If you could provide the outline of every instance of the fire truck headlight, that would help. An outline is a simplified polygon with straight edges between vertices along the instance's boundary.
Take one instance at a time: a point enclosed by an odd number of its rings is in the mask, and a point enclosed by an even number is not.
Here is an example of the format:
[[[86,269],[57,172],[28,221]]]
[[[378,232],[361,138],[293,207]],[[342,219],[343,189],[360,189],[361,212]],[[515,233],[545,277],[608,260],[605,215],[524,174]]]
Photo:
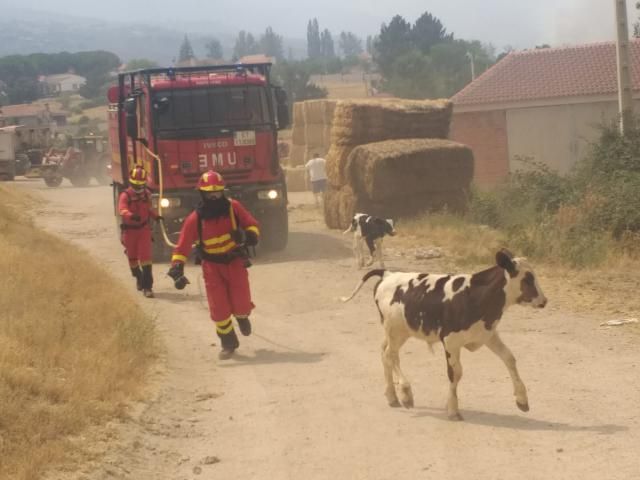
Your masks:
[[[162,198],[160,201],[160,206],[163,208],[175,208],[180,206],[181,202],[180,198]]]
[[[280,198],[280,192],[277,190],[264,190],[262,191],[258,191],[257,195],[260,200],[276,200]]]

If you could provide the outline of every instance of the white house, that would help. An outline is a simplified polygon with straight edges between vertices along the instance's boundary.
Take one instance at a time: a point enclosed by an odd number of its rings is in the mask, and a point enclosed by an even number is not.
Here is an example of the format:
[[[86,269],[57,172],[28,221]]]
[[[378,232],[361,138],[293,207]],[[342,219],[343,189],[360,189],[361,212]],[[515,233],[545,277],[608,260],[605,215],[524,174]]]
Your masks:
[[[86,84],[86,78],[72,73],[67,73],[63,74],[58,74],[46,76],[44,77],[43,81],[49,94],[58,94],[72,92],[70,93],[77,92],[82,86]]]

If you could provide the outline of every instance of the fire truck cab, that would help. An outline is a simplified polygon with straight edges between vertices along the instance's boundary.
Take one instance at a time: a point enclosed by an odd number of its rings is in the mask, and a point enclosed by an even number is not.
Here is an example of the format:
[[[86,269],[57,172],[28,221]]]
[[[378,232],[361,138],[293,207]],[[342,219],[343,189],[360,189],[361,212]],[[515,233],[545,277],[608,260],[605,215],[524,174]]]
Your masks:
[[[254,214],[261,224],[261,244],[264,249],[278,250],[286,247],[288,234],[287,193],[284,175],[279,163],[277,143],[278,130],[289,127],[289,112],[285,92],[270,82],[271,63],[146,69],[118,74],[118,84],[109,89],[109,133],[112,153],[111,170],[113,181],[114,210],[117,216],[117,202],[120,192],[128,186],[128,173],[134,165],[141,164],[149,173],[148,187],[152,190],[154,203],[161,205],[169,239],[176,242],[183,220],[201,200],[195,184],[202,172],[212,169],[222,174],[226,182],[229,196],[239,200]],[[168,250],[155,231],[154,256],[167,258]]]

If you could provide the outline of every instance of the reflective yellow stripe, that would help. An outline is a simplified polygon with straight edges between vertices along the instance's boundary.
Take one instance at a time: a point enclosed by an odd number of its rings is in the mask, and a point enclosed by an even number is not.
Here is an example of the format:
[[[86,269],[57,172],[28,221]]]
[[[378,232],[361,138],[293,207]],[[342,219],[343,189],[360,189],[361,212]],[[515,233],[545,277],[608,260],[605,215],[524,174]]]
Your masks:
[[[225,187],[221,186],[202,186],[204,187],[200,187],[199,190],[204,191],[210,192],[223,191]]]
[[[129,179],[129,181],[131,184],[138,185],[145,185],[146,183],[146,181],[142,180],[141,181],[139,180]]]
[[[173,255],[172,256],[172,262],[178,261],[181,262],[185,262],[187,261],[187,257],[179,254],[175,254]]]
[[[251,226],[246,229],[246,230],[255,232],[259,237],[260,233],[260,232],[257,226]]]
[[[216,322],[216,328],[217,332],[224,335],[229,333],[234,330],[233,329],[233,324],[230,317],[226,320],[220,322]]]
[[[213,254],[224,253],[234,249],[237,245],[235,242],[231,242],[226,245],[222,247],[219,247],[205,248],[205,252]]]
[[[223,242],[231,240],[231,238],[230,234],[225,234],[223,235],[218,237],[214,237],[204,240],[204,244],[207,246],[223,243]]]

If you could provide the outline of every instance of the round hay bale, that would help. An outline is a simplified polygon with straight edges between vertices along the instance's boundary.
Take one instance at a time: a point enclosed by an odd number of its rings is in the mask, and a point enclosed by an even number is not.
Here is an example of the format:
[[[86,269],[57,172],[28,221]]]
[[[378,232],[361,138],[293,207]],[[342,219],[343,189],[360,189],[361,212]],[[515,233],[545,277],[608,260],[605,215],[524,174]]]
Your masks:
[[[302,192],[308,190],[307,182],[306,169],[303,167],[290,167],[288,168],[284,168],[283,171],[285,175],[285,179],[288,192]]]

